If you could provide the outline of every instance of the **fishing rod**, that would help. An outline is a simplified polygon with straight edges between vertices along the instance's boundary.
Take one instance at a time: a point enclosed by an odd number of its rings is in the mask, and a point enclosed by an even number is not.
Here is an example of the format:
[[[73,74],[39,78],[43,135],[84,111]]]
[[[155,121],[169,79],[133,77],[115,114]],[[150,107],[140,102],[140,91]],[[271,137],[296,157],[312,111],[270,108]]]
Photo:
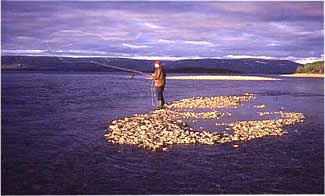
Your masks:
[[[91,63],[103,66],[108,67],[115,69],[129,72],[138,73],[146,76],[150,76],[151,78],[151,75],[144,72],[133,69],[125,68],[117,66],[111,65],[105,63],[101,63],[94,61],[88,61]]]
[[[150,76],[151,78],[151,75],[144,72],[132,69],[124,68],[117,66],[101,63],[93,61],[88,61],[91,63],[103,66],[108,67],[115,69],[129,72],[138,73],[146,76]],[[152,79],[151,88],[151,102],[152,106],[156,107],[154,106],[158,105],[154,102],[156,95],[155,96],[154,86],[154,82]]]
[[[125,68],[117,66],[106,64],[108,63],[102,63],[94,61],[86,61],[91,63],[103,66],[108,67],[119,70],[135,73],[138,73],[147,76],[151,76],[150,74],[144,73],[144,72],[133,69]],[[104,39],[101,36],[96,34],[82,31],[78,30],[62,30],[64,31],[59,31],[51,33],[49,36],[50,39],[51,38],[56,34],[66,32],[77,32],[82,33],[88,35],[94,36],[94,35],[100,38],[100,39]],[[53,52],[55,56],[61,60],[61,61],[69,63],[74,63],[67,60],[66,60],[58,55],[54,52],[52,50],[49,43],[49,39],[46,42],[47,47],[49,52]],[[73,44],[68,44],[71,45]]]
[[[97,65],[105,66],[106,67],[110,67],[110,68],[124,71],[128,72],[141,74],[148,77],[151,77],[151,75],[147,73],[137,70],[133,69],[125,68],[113,65],[108,64],[106,63],[102,63],[94,61],[86,61]],[[152,106],[156,106],[156,104],[154,102],[155,93],[154,90],[154,81],[152,81],[151,86],[151,102]],[[59,59],[64,62],[70,63],[74,63],[67,60],[66,60],[55,54],[55,52],[54,51],[54,56],[55,56]],[[46,44],[49,52],[50,50],[51,52],[51,46],[50,48],[49,40],[47,40]],[[49,37],[51,38],[54,34],[60,33],[60,31],[58,32],[51,33]],[[97,34],[89,33],[85,33],[88,34],[99,36]],[[79,31],[83,33],[85,32]],[[101,38],[100,35],[99,37]]]

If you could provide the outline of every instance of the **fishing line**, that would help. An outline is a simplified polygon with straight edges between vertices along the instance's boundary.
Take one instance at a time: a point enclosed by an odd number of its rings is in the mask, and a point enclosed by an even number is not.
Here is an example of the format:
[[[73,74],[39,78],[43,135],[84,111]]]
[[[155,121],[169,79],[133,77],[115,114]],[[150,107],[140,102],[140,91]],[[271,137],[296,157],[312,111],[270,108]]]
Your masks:
[[[117,66],[115,66],[107,64],[101,63],[94,61],[88,61],[88,62],[99,65],[112,68],[115,69],[116,69],[129,72],[138,73],[146,76],[150,76],[150,75],[144,72],[132,69],[124,68]]]
[[[100,63],[95,61],[91,61],[87,60],[88,61],[80,61],[83,62],[89,62],[95,64],[120,70],[129,72],[138,73],[147,76],[151,76],[151,75],[144,72],[133,69],[125,68],[113,65],[110,65],[106,63]],[[51,38],[53,35],[64,32],[77,32],[82,33],[85,35],[90,35],[94,36],[94,35],[100,38],[101,39],[103,39],[103,36],[97,35],[99,34],[90,33],[78,30],[61,30],[63,31],[58,31],[51,34],[50,34],[49,38]],[[64,59],[58,55],[56,55],[56,52],[52,51],[50,46],[49,44],[49,40],[46,41],[47,45],[48,51],[54,54],[54,56],[58,58],[62,61],[68,63],[74,64],[74,62],[68,61]],[[72,45],[74,44],[70,44],[68,45]],[[62,49],[60,52],[62,51],[63,53]]]
[[[86,32],[79,30],[62,30],[50,34],[48,40],[46,40],[47,50],[48,48],[49,53],[53,53],[52,54],[63,62],[74,64],[74,62],[72,62],[63,58],[56,54],[56,52],[52,51],[50,46],[49,41],[55,34],[62,33],[77,33],[81,34],[86,35],[96,36],[103,40],[107,40],[108,39],[103,37],[103,36],[93,33]],[[88,61],[80,61],[84,63],[85,62],[94,64],[102,66],[107,67],[118,70],[134,73],[137,73],[146,76],[151,77],[151,75],[141,71],[133,69],[125,68],[118,66],[112,65],[105,63],[98,62],[90,60],[91,61],[87,60]],[[157,106],[157,103],[154,103],[155,94],[154,89],[153,81],[152,80],[151,87],[151,103],[153,107]],[[71,43],[67,45],[70,46],[74,45]],[[65,52],[62,50],[60,50],[61,53]],[[105,61],[106,61],[105,57],[104,60]]]

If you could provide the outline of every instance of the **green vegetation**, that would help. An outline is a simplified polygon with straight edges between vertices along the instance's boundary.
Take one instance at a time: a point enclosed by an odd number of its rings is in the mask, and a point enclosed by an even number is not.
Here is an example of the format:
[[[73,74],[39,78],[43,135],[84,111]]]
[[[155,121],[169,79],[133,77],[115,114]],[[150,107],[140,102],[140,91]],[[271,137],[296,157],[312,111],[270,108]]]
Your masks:
[[[299,66],[296,71],[298,73],[322,73],[323,75],[324,71],[324,61],[316,61],[318,62],[308,63],[302,66]]]

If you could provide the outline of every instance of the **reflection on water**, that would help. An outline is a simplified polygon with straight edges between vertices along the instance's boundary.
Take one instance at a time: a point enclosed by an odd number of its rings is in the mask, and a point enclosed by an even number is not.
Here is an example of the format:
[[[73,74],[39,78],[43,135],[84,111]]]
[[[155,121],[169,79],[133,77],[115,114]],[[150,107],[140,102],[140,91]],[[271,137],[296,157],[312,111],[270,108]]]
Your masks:
[[[324,176],[323,161],[324,116],[323,105],[323,80],[312,78],[287,78],[277,81],[216,81],[172,80],[168,81],[165,94],[168,101],[195,96],[241,95],[247,92],[256,94],[254,105],[266,104],[268,111],[280,111],[282,106],[286,111],[299,112],[305,114],[305,122],[288,128],[288,134],[281,137],[268,137],[241,144],[239,148],[233,148],[231,144],[206,146],[202,145],[173,145],[165,152],[152,152],[134,147],[108,144],[103,137],[105,127],[109,121],[136,113],[145,113],[153,109],[151,105],[151,82],[139,76],[129,79],[127,74],[88,74],[2,73],[2,193],[7,194],[171,194],[268,193],[323,193]],[[247,114],[257,109],[248,105],[238,108],[235,118],[249,120],[254,117]],[[206,123],[207,127],[214,126]]]

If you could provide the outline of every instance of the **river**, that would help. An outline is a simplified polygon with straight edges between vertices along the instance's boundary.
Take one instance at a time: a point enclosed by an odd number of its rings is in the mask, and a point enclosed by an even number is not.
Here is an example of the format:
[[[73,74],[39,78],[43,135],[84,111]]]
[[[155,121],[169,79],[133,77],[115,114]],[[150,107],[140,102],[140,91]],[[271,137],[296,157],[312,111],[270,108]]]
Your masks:
[[[201,145],[174,145],[169,147],[167,151],[152,152],[138,147],[117,145],[106,143],[104,136],[106,127],[111,120],[139,113],[145,113],[153,110],[150,80],[145,80],[140,76],[130,79],[127,74],[115,73],[36,73],[2,72],[2,87],[1,114],[2,126],[1,132],[2,168],[2,194],[232,194],[267,193],[271,194],[284,193],[324,193],[324,88],[323,79],[311,78],[293,78],[283,77],[279,80],[271,81],[234,81],[212,80],[168,80],[164,95],[168,101],[197,96],[241,95],[245,93],[256,94],[255,104],[263,104],[275,111],[282,107],[287,111],[304,113],[305,122],[288,127],[288,134],[280,137],[267,137],[242,143],[239,148],[234,148],[231,144]],[[245,111],[241,110],[241,116],[245,116]]]

